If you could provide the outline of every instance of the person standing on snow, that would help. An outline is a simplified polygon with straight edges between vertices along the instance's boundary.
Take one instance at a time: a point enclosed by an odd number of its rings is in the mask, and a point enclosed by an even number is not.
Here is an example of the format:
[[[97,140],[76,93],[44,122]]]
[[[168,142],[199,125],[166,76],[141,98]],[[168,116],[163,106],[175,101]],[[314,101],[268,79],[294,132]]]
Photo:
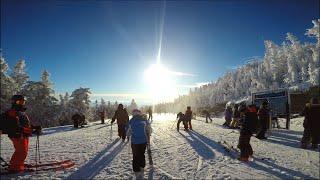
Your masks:
[[[224,113],[225,117],[225,123],[222,125],[225,126],[230,127],[230,124],[232,120],[232,110],[230,106],[226,106],[228,107],[226,108]]]
[[[126,127],[128,123],[129,119],[128,113],[127,113],[126,109],[124,109],[122,104],[119,104],[117,109],[113,117],[112,118],[111,125],[113,124],[116,119],[117,119],[118,129],[118,136],[124,141],[125,141],[126,135]]]
[[[259,121],[260,127],[258,134],[255,136],[259,139],[267,139],[267,137],[265,135],[266,131],[267,131],[270,119],[270,112],[268,106],[268,101],[264,101],[261,106],[258,112]]]
[[[310,101],[310,103],[307,103],[302,113],[305,117],[303,125],[304,127],[304,131],[303,136],[301,142],[301,148],[302,148],[306,149],[310,141],[310,137],[311,138],[312,146],[311,148],[313,149],[317,148],[318,145],[320,140],[320,130],[319,132],[320,127],[320,123],[319,119],[320,115],[320,105],[318,99],[314,98],[313,97]]]
[[[151,122],[153,121],[153,119],[152,110],[150,106],[148,110],[147,109],[148,116],[149,114],[148,121]],[[150,121],[150,120],[151,120],[152,121]]]
[[[179,131],[181,121],[182,123],[183,121],[184,128],[187,132],[188,128],[188,126],[186,121],[185,116],[182,112],[179,112],[177,115],[178,122],[177,123],[177,131]]]
[[[143,118],[141,111],[135,108],[132,112],[133,117],[130,119],[127,134],[128,137],[131,137],[131,145],[133,158],[132,165],[134,173],[135,173],[136,179],[143,179],[144,175],[144,168],[146,163],[145,160],[145,153],[147,145],[151,142],[150,141],[151,129],[149,121]]]
[[[191,122],[192,116],[192,111],[190,106],[187,106],[187,109],[185,113],[185,118],[189,126],[189,129],[192,130],[192,126]]]
[[[230,125],[231,128],[238,128],[239,123],[240,119],[240,113],[238,109],[238,104],[235,104],[233,109],[232,120],[231,124]]]
[[[8,135],[14,146],[15,150],[11,158],[9,165],[9,172],[12,173],[24,172],[25,168],[24,162],[27,156],[29,148],[29,137],[34,133],[40,134],[41,130],[41,126],[35,126],[31,125],[29,118],[25,112],[26,108],[25,107],[25,103],[26,101],[23,95],[14,95],[11,100],[12,100],[12,107],[3,114],[1,120],[0,134],[4,133]]]
[[[206,117],[206,123],[208,123],[208,119],[209,119],[211,123],[212,121],[211,116],[208,110],[204,110],[204,113]]]
[[[252,158],[253,152],[252,148],[250,144],[250,139],[253,133],[255,132],[256,126],[258,120],[257,113],[257,109],[255,105],[253,104],[252,104],[242,111],[244,114],[243,118],[241,119],[240,126],[240,133],[238,147],[240,150],[240,155],[239,160],[242,161],[246,162],[249,161],[250,158]]]
[[[101,121],[101,124],[105,124],[105,117],[106,113],[105,110],[101,110],[103,111],[99,112],[100,117]]]

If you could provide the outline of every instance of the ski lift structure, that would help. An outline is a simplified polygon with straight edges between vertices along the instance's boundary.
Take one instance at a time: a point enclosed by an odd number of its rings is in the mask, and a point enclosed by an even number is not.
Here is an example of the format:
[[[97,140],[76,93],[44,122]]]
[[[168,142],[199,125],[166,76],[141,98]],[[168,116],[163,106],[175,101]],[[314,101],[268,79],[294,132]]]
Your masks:
[[[251,94],[252,99],[252,103],[256,104],[259,107],[262,103],[263,102],[267,100],[269,103],[269,107],[273,113],[277,115],[277,117],[284,118],[286,118],[286,129],[290,129],[290,98],[289,93],[287,89],[279,89],[275,90],[265,91],[259,92],[255,92]]]

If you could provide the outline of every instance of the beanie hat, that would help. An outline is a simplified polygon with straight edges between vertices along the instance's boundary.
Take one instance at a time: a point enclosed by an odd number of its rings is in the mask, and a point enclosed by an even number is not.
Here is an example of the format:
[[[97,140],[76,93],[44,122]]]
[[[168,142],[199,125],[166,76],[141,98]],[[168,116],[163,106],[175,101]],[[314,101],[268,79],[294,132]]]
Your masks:
[[[133,117],[134,116],[138,115],[142,115],[141,111],[138,109],[134,109],[132,112]]]

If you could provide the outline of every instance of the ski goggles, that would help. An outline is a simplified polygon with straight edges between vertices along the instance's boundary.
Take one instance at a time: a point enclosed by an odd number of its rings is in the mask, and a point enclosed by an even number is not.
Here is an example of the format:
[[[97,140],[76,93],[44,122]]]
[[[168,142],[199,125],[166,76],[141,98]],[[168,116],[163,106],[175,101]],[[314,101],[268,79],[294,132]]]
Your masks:
[[[20,105],[25,105],[26,101],[24,100],[17,100],[16,99],[15,104]]]

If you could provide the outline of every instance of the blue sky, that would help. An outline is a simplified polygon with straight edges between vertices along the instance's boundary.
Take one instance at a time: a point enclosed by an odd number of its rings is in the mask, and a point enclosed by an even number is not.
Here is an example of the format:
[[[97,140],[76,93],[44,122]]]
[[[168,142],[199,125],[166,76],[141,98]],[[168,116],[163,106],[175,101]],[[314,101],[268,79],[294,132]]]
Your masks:
[[[255,56],[264,57],[264,40],[271,40],[279,44],[284,40],[286,32],[291,32],[302,41],[313,41],[304,35],[306,29],[312,27],[311,21],[319,17],[319,1],[305,0],[306,1],[282,0],[254,1],[250,0],[240,1],[203,1],[167,2],[159,1],[153,2],[139,1],[135,2],[117,1],[29,1],[1,0],[1,47],[5,58],[11,67],[20,59],[25,59],[27,64],[27,71],[32,80],[39,80],[41,71],[47,69],[51,74],[51,79],[55,84],[54,89],[59,93],[70,92],[79,87],[89,87],[94,95],[92,99],[103,97],[108,100],[130,101],[131,97],[137,99],[138,104],[150,103],[149,99],[144,97],[148,90],[148,86],[144,79],[144,70],[157,61],[159,46],[161,39],[161,63],[172,72],[178,94],[184,94],[199,83],[214,81],[226,71],[231,68],[244,63],[247,58]]]

